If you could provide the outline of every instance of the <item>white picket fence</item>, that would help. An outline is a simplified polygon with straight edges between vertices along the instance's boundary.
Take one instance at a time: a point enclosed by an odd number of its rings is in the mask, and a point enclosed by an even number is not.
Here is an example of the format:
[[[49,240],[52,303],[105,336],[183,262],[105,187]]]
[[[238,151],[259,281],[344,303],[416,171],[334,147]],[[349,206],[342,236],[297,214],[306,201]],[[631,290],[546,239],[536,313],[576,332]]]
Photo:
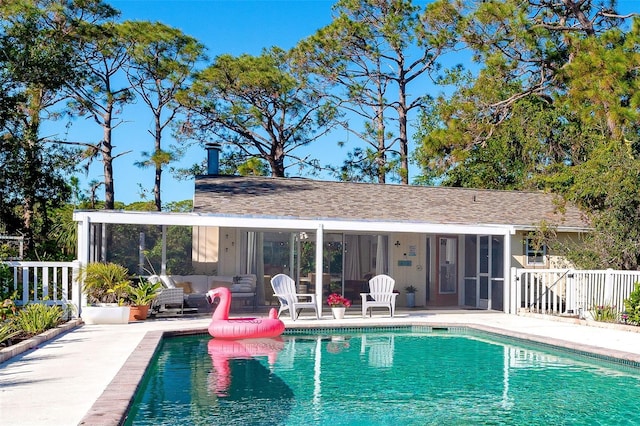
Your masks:
[[[640,283],[640,271],[592,270],[557,269],[533,269],[511,268],[511,294],[516,296],[510,298],[510,313],[516,313],[521,309],[534,312],[557,315],[567,314],[582,317],[586,316],[599,306],[606,306],[618,313],[624,312],[625,308],[624,302],[634,289],[636,283]]]
[[[77,317],[81,300],[80,284],[78,282],[79,262],[46,262],[24,261],[1,262],[10,268],[13,279],[8,285],[8,292],[18,291],[16,305],[22,306],[33,302],[65,306],[69,309],[72,317]]]

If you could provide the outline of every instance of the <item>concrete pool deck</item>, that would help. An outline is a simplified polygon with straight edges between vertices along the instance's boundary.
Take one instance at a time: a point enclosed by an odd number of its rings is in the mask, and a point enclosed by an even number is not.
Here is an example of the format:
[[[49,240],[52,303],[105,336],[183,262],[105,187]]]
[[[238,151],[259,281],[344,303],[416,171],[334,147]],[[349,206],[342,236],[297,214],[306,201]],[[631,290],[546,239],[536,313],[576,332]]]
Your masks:
[[[117,425],[137,385],[140,376],[163,331],[206,330],[210,317],[182,317],[157,319],[123,325],[83,325],[40,344],[37,348],[18,355],[0,365],[0,416],[3,424],[26,425]],[[330,319],[330,312],[325,312],[322,320],[302,318],[294,323],[288,317],[283,319],[288,328],[294,326],[298,328],[382,326],[411,324],[440,325],[464,325],[539,342],[563,346],[567,348],[640,363],[640,333],[612,328],[588,326],[572,321],[560,321],[550,317],[517,316],[494,312],[458,310],[397,310],[395,318],[389,318],[377,313],[371,318],[362,319],[355,308],[342,320]]]

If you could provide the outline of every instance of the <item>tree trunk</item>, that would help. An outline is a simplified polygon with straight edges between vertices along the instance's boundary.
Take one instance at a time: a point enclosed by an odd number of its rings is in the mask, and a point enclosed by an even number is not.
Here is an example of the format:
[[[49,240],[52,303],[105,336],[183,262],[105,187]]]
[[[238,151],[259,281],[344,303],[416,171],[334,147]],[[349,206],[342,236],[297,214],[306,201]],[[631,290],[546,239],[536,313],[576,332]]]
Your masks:
[[[41,163],[39,154],[38,139],[40,120],[40,112],[42,109],[42,101],[43,91],[39,89],[27,90],[30,96],[28,111],[28,120],[25,124],[24,147],[25,154],[24,171],[23,226],[24,226],[25,248],[26,252],[29,253],[34,249],[34,237],[33,222],[35,214],[36,195],[40,180]]]
[[[282,159],[270,159],[271,175],[273,177],[285,177],[285,170],[284,166],[283,161]]]
[[[36,187],[38,186],[38,176],[40,168],[40,164],[37,146],[37,129],[38,125],[32,121],[27,132],[25,143],[24,186],[23,209],[23,220],[25,243],[25,251],[30,254],[34,246],[34,240],[33,221],[35,214]]]
[[[104,172],[105,196],[105,209],[112,210],[115,208],[115,200],[113,176],[113,164],[111,136],[112,136],[112,127],[111,125],[113,104],[110,103],[107,107],[103,119],[103,131],[104,137],[101,145],[102,157]]]
[[[156,161],[154,161],[155,168],[154,191],[155,206],[157,211],[162,211],[161,194],[161,178],[163,165],[163,161],[160,160],[161,157],[156,157]],[[160,154],[161,150],[162,126],[161,128],[160,118],[161,110],[159,110],[155,117],[155,153]]]
[[[382,184],[386,183],[386,175],[387,171],[386,156],[385,131],[385,127],[383,114],[381,111],[377,118],[376,116],[377,126],[377,132],[378,146],[376,156],[376,162],[378,178],[378,183]]]
[[[272,147],[270,157],[267,159],[270,165],[271,169],[271,173],[272,177],[285,177],[285,172],[284,159],[285,157],[283,145],[281,142],[277,141],[277,142],[272,143]]]
[[[409,183],[408,164],[408,147],[407,124],[406,83],[404,80],[404,74],[403,72],[398,82],[399,86],[399,100],[397,109],[398,113],[399,127],[399,148],[401,165],[400,170],[401,182],[406,185]]]

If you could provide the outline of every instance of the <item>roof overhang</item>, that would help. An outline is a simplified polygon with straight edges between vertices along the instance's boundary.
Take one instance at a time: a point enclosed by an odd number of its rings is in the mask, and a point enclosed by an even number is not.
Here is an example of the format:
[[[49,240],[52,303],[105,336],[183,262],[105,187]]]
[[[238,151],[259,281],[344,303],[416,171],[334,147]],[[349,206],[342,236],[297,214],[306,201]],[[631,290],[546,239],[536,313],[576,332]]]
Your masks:
[[[535,229],[535,227],[523,227],[511,225],[491,224],[451,224],[420,222],[393,221],[346,220],[319,218],[303,219],[287,217],[267,216],[243,216],[201,213],[179,213],[124,211],[94,211],[78,210],[73,213],[73,220],[79,222],[121,224],[156,225],[199,226],[210,226],[251,229],[294,230],[316,230],[320,228],[327,232],[392,232],[417,233],[462,234],[501,235],[513,235],[518,230],[526,231]],[[575,228],[565,229],[558,228],[558,231],[571,232],[584,232],[588,230]]]

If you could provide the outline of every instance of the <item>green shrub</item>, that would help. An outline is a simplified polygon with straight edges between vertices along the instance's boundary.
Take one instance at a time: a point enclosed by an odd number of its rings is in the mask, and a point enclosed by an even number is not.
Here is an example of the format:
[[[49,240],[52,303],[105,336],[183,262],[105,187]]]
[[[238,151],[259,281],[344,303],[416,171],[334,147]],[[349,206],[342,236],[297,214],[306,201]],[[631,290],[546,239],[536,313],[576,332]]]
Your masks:
[[[14,337],[20,334],[20,331],[15,329],[14,325],[11,321],[7,321],[0,324],[0,346]]]
[[[634,290],[630,293],[629,297],[624,302],[626,311],[625,312],[627,322],[636,325],[640,324],[640,283],[635,283]]]
[[[617,314],[615,306],[607,305],[598,305],[593,310],[593,316],[596,321],[607,322],[617,322]]]
[[[44,304],[36,303],[30,303],[18,312],[14,320],[15,328],[29,335],[35,335],[57,326],[62,320],[64,313],[63,309],[59,305],[49,306]]]
[[[86,296],[89,304],[104,303],[117,303],[123,306],[128,296],[127,292],[130,288],[131,282],[128,278],[129,273],[127,268],[114,263],[90,263],[81,268],[79,280],[84,284],[82,289]]]
[[[15,299],[16,293],[15,288],[13,292],[10,288],[13,284],[13,276],[11,268],[6,264],[0,262],[0,300],[2,300],[10,298]]]
[[[161,289],[162,285],[160,281],[153,283],[145,279],[140,279],[138,286],[132,285],[128,291],[129,296],[128,299],[129,303],[134,306],[142,306],[149,305],[156,298],[158,293]]]
[[[0,299],[0,320],[4,321],[9,319],[17,313],[17,308],[15,304],[14,299],[17,297],[14,292],[14,296],[12,298]]]

